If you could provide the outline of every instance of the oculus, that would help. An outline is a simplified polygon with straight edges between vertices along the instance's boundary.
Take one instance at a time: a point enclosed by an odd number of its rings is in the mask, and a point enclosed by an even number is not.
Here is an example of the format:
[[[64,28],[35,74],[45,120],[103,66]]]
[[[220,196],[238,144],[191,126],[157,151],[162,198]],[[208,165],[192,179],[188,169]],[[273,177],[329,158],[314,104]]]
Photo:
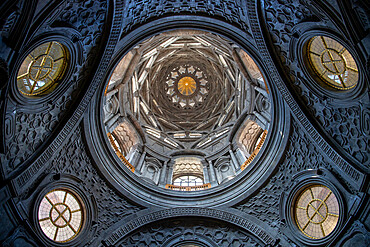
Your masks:
[[[187,96],[193,94],[195,91],[196,87],[196,83],[194,79],[191,77],[188,76],[181,78],[178,83],[178,89],[180,93]]]
[[[208,95],[209,91],[209,86],[208,79],[206,74],[203,70],[198,67],[194,65],[185,64],[174,67],[171,72],[167,76],[166,81],[165,92],[169,100],[176,106],[183,109],[189,109],[201,105],[206,99]]]
[[[69,55],[65,46],[58,42],[53,41],[42,44],[36,48],[30,53],[26,57],[20,67],[17,76],[17,85],[20,92],[25,95],[32,96],[49,93],[56,87],[57,83],[63,76],[66,70]]]
[[[56,242],[67,242],[73,239],[80,232],[83,222],[83,212],[81,203],[79,199],[69,191],[62,189],[57,189],[51,191],[45,195],[41,202],[39,206],[38,213],[38,221],[42,231],[48,238]]]
[[[338,200],[332,191],[325,186],[314,184],[316,185],[311,185],[305,189],[299,194],[294,207],[294,213],[295,221],[300,231],[307,237],[313,239],[320,239],[329,235],[335,228],[337,226],[340,215],[340,210]]]
[[[356,86],[358,81],[358,68],[354,59],[347,49],[338,42],[328,37],[322,36],[316,36],[309,41],[308,46],[308,55],[309,61],[314,71],[323,81],[327,85],[333,88],[341,90],[347,90]]]

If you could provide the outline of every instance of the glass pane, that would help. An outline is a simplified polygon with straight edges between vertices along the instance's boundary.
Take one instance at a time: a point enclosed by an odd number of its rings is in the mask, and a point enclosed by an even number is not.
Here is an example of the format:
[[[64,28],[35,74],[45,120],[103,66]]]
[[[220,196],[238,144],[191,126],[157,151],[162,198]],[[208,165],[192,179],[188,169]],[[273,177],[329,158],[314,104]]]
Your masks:
[[[48,93],[49,89],[53,88],[55,82],[63,76],[67,65],[67,56],[68,58],[67,50],[64,46],[57,42],[47,42],[37,47],[27,56],[18,70],[17,83],[18,88],[22,94],[30,96],[38,95],[42,93]]]
[[[179,186],[195,186],[202,185],[204,184],[202,179],[198,177],[189,175],[184,175],[186,176],[181,176],[177,178],[174,180],[173,184]]]
[[[39,225],[46,236],[54,241],[59,242],[65,242],[69,241],[75,237],[79,232],[83,222],[83,214],[81,204],[79,200],[72,194],[68,191],[62,189],[58,189],[50,192],[46,195],[44,197],[39,205],[38,216]]]
[[[339,204],[336,197],[330,189],[324,186],[320,185],[312,185],[301,193],[297,200],[295,204],[295,217],[296,223],[299,228],[303,234],[310,238],[315,239],[319,239],[325,237],[331,233],[335,228],[338,222],[339,218]]]
[[[358,69],[356,64],[352,56],[345,47],[344,47],[338,42],[328,37],[320,36],[316,36],[310,40],[308,47],[309,51],[309,59],[312,66],[317,75],[323,79],[326,84],[337,89],[343,90],[347,90],[357,85],[358,79]]]

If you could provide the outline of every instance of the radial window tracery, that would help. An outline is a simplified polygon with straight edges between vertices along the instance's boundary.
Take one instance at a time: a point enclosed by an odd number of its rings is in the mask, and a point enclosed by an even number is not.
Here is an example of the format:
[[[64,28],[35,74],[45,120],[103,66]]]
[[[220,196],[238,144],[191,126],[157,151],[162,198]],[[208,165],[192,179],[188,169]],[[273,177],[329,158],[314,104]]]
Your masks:
[[[343,90],[347,90],[352,88],[357,85],[358,79],[358,69],[356,63],[353,58],[349,51],[338,42],[328,37],[322,36],[316,36],[310,40],[308,47],[309,56],[309,60],[316,74],[328,85],[337,89]]]
[[[47,42],[34,49],[25,59],[20,67],[17,77],[17,86],[21,93],[28,96],[33,96],[50,92],[56,84],[55,83],[64,75],[68,61],[68,55],[67,50],[60,42]]]
[[[80,232],[83,222],[83,213],[81,203],[73,194],[66,190],[62,189],[58,189],[52,191],[45,195],[41,202],[39,206],[38,213],[38,221],[41,228],[43,232],[47,237],[56,242],[66,242],[71,240]]]
[[[304,235],[310,238],[314,239],[318,239],[323,238],[330,234],[334,230],[338,223],[339,217],[340,217],[339,204],[337,199],[333,192],[328,188],[322,185],[311,185],[300,194],[295,204],[294,210],[294,214],[297,226]]]

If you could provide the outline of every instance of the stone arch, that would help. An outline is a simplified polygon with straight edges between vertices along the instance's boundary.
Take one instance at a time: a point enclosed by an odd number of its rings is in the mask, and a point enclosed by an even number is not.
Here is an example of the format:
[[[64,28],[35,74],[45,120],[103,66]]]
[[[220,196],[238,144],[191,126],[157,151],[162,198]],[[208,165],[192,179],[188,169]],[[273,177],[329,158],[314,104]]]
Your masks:
[[[249,235],[253,240],[263,246],[275,244],[276,239],[268,232],[260,226],[247,219],[232,213],[220,210],[207,208],[173,208],[171,209],[161,210],[137,218],[126,223],[126,224],[119,228],[103,241],[105,246],[116,246],[123,243],[126,237],[142,227],[163,220],[171,220],[180,217],[202,217],[217,220],[221,223],[228,223],[236,227],[240,227],[245,230],[245,233]]]

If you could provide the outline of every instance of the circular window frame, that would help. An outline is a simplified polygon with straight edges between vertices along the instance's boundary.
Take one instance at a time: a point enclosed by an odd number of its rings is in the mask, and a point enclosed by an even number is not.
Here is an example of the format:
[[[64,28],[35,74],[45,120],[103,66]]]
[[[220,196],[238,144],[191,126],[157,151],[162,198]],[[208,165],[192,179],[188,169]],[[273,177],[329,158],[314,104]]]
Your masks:
[[[243,200],[259,189],[274,170],[283,154],[288,141],[288,133],[290,129],[290,114],[282,98],[274,84],[269,84],[270,97],[274,98],[274,103],[270,110],[274,124],[270,125],[268,134],[265,143],[251,165],[232,180],[206,190],[183,192],[174,191],[150,184],[128,170],[113,152],[109,142],[104,133],[102,106],[104,102],[103,98],[106,85],[102,83],[98,89],[101,93],[92,99],[85,122],[85,136],[93,159],[101,173],[113,187],[123,195],[140,201],[143,205],[174,206],[199,206],[232,205]],[[248,38],[243,31],[225,22],[207,17],[200,17],[195,21],[187,16],[172,16],[150,21],[127,34],[117,45],[116,51],[107,70],[104,82],[108,81],[116,65],[124,55],[139,43],[156,34],[177,29],[193,29],[216,33],[234,42],[249,55],[254,58],[255,63],[259,66],[262,76],[270,82],[272,78],[266,71],[266,65],[259,55],[257,49],[250,43]],[[230,136],[235,135],[235,128],[239,128],[243,121],[238,121],[230,132]],[[241,180],[245,181],[245,186],[241,186]],[[258,172],[264,174],[258,176]],[[218,199],[214,200],[216,194]],[[243,119],[247,116],[243,114]],[[233,195],[233,200],[229,199]],[[130,188],[129,192],[126,188]]]
[[[54,36],[53,34],[46,37],[39,37],[28,43],[32,45],[27,46],[24,50],[20,52],[21,54],[17,59],[15,63],[14,69],[11,76],[12,83],[11,84],[11,91],[15,99],[26,109],[34,111],[39,109],[33,106],[37,103],[41,108],[41,104],[60,98],[67,89],[67,88],[71,86],[72,82],[70,79],[74,72],[74,68],[76,68],[76,64],[79,57],[76,46],[78,44],[74,44],[68,37],[56,34]],[[40,94],[28,96],[21,92],[18,86],[17,80],[18,72],[21,66],[28,55],[39,46],[49,42],[57,42],[62,45],[65,50],[67,57],[68,57],[66,63],[64,70],[63,75],[54,82],[55,86],[51,85],[46,91],[53,87],[56,87],[50,92],[41,92]]]
[[[339,236],[342,229],[347,218],[347,210],[344,196],[336,185],[330,181],[328,181],[332,176],[325,170],[311,170],[304,173],[299,179],[289,192],[285,202],[284,203],[282,199],[282,206],[281,210],[283,210],[282,214],[286,221],[289,230],[294,239],[306,245],[313,246],[322,246],[327,244],[332,241]],[[306,189],[314,185],[327,187],[335,196],[338,202],[339,208],[339,218],[337,223],[333,231],[323,238],[315,239],[309,237],[304,234],[299,227],[296,222],[295,209],[296,201],[302,194]]]
[[[298,58],[298,62],[301,69],[307,79],[302,80],[308,89],[320,97],[324,96],[336,99],[345,100],[349,98],[357,97],[364,92],[364,76],[362,71],[364,71],[360,62],[356,51],[345,42],[339,36],[328,31],[322,30],[308,30],[298,39],[297,45],[296,54]],[[328,82],[323,78],[318,75],[309,57],[309,46],[313,38],[321,36],[326,37],[332,39],[337,42],[341,45],[347,50],[354,60],[356,64],[358,71],[358,80],[356,84],[352,87],[346,90],[337,89],[333,86],[330,86]]]
[[[55,239],[51,239],[51,236],[46,236],[50,239],[55,242],[61,243],[65,243],[70,241],[74,239],[79,234],[84,223],[84,219],[83,206],[80,199],[73,193],[69,190],[62,188],[58,188],[48,192],[43,198],[41,202],[43,202],[45,198],[52,206],[48,213],[49,217],[43,218],[40,219],[41,205],[39,205],[38,216],[38,221],[41,228],[45,235],[47,235],[44,228],[40,223],[49,218],[49,219],[58,231],[55,231],[54,238]],[[81,212],[81,218],[78,224],[78,228],[74,229],[70,224],[73,218],[72,215],[75,212],[71,210],[69,205],[64,202],[69,194],[77,204],[79,208],[74,211],[77,212]],[[62,228],[68,227],[69,226],[74,233],[74,234],[70,236],[66,239],[60,240],[54,240],[57,238],[58,234]],[[61,192],[65,193],[63,201],[57,201],[56,203],[52,203],[49,195],[57,192]],[[64,225],[58,224],[57,220],[63,217]],[[59,216],[54,220],[53,217],[53,210],[56,211]],[[66,209],[59,211],[56,206],[64,206]],[[67,211],[70,217],[65,218],[63,213]]]
[[[330,213],[326,199],[334,193],[327,187],[321,184],[311,184],[304,187],[305,189],[301,190],[296,196],[294,205],[293,209],[293,213],[296,224],[302,233],[309,238],[314,239],[322,239],[331,234],[336,227],[339,220],[341,216],[339,211],[338,213],[336,222],[332,231],[325,235],[325,232],[322,225],[327,219],[327,218]],[[309,213],[308,208],[310,204],[315,211],[308,221],[305,226],[309,226],[309,223],[317,224],[321,224],[322,230],[324,237],[315,237],[307,233],[301,223],[298,216],[299,206],[298,206],[301,201],[302,196],[309,190],[311,192],[311,196],[314,197],[313,192],[313,188],[323,188],[328,190],[328,195],[327,193],[324,200],[317,197],[311,199],[311,200],[307,205],[305,210],[306,212],[306,216],[309,217]],[[314,215],[318,215],[322,218],[321,222],[313,220]],[[315,201],[321,202],[319,207],[315,208],[311,203]],[[326,208],[326,214],[322,214],[318,211],[322,208]],[[335,195],[334,194],[335,201],[338,201]],[[339,210],[339,203],[337,203],[338,208]]]
[[[58,246],[62,247],[69,246],[77,246],[82,245],[83,242],[86,241],[86,237],[89,233],[92,225],[93,219],[93,209],[94,205],[77,186],[67,179],[63,178],[62,181],[54,182],[44,187],[38,194],[33,204],[34,205],[33,210],[33,220],[36,233],[41,241],[47,246]],[[65,242],[61,242],[55,241],[49,238],[43,231],[39,223],[39,210],[41,202],[46,195],[55,190],[63,190],[73,195],[80,205],[82,213],[82,222],[79,230],[77,234],[70,239]]]
[[[58,86],[58,82],[63,78],[69,63],[69,52],[67,47],[63,44],[59,42],[55,41],[50,41],[41,44],[29,53],[23,61],[18,71],[17,78],[17,86],[19,91],[24,95],[28,97],[36,97],[45,95],[51,93]],[[51,81],[44,83],[46,84],[33,91],[34,86],[48,77],[53,70],[56,70],[55,74],[50,76],[49,79]],[[31,89],[27,92],[24,80],[20,79],[24,77],[28,77],[28,82],[34,81]],[[61,57],[52,57],[51,53],[55,53],[61,53]],[[57,60],[61,60],[61,65],[55,65]],[[46,68],[43,66],[47,66],[47,73],[42,71]],[[41,47],[47,50],[43,51],[40,51]],[[34,74],[36,69],[37,71],[35,76]]]

